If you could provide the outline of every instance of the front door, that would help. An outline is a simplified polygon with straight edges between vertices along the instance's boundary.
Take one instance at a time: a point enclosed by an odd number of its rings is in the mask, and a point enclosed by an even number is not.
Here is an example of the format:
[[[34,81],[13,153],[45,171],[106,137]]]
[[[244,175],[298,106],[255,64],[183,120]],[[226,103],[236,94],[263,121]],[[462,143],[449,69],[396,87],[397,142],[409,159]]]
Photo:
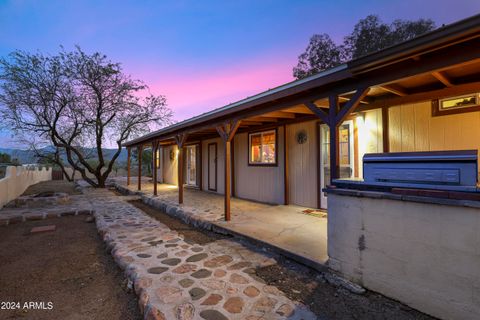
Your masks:
[[[208,190],[215,191],[217,190],[217,143],[212,143],[208,144]]]
[[[340,178],[350,178],[354,177],[354,133],[353,120],[347,120],[340,125],[339,130],[339,146]],[[320,138],[321,166],[320,170],[321,174],[321,208],[327,209],[327,198],[323,190],[330,181],[330,134],[329,127],[325,124],[320,125]]]
[[[197,184],[197,170],[196,147],[195,145],[191,146],[187,146],[186,149],[187,153],[187,157],[186,184],[192,186],[196,186]]]

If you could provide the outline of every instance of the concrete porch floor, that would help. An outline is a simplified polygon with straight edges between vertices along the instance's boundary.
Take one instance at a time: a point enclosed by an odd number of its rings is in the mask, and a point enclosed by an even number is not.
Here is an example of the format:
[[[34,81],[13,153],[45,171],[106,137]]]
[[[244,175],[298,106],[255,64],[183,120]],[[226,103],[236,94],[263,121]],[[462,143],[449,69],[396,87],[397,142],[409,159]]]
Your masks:
[[[142,181],[142,194],[150,198],[158,199],[171,205],[178,207],[231,233],[251,239],[275,248],[285,255],[316,268],[324,266],[328,259],[327,250],[327,218],[312,216],[302,212],[308,208],[293,205],[271,205],[235,198],[231,199],[231,222],[224,221],[224,196],[189,188],[184,188],[184,204],[178,206],[178,188],[172,185],[158,184],[158,197],[153,197],[153,185],[150,178],[144,177]],[[132,178],[128,189],[133,192],[137,192],[137,178]],[[115,178],[116,183],[126,188],[126,178]]]

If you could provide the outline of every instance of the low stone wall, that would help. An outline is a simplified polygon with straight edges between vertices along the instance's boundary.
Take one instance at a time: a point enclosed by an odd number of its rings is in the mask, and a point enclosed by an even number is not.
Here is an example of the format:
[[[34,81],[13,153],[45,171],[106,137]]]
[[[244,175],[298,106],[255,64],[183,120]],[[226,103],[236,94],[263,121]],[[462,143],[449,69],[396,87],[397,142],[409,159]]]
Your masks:
[[[367,288],[398,300],[421,311],[443,319],[477,319],[480,312],[480,209],[476,208],[388,199],[376,193],[376,197],[340,194],[342,192],[331,192],[328,196],[328,241],[329,267],[338,272],[343,276]]]
[[[44,181],[51,180],[52,176],[52,172],[51,168],[41,168],[22,166],[7,166],[5,177],[0,180],[0,207],[1,209],[4,205],[20,196],[29,186]]]
[[[185,223],[191,225],[195,227],[200,228],[207,230],[214,230],[215,226],[212,222],[198,217],[193,213],[183,209],[177,204],[172,204],[157,198],[147,196],[141,191],[134,192],[129,189],[116,183],[115,182],[114,187],[120,192],[127,195],[136,195],[141,196],[142,202],[159,210],[171,216],[181,220]],[[220,233],[226,233],[219,230],[215,230]]]

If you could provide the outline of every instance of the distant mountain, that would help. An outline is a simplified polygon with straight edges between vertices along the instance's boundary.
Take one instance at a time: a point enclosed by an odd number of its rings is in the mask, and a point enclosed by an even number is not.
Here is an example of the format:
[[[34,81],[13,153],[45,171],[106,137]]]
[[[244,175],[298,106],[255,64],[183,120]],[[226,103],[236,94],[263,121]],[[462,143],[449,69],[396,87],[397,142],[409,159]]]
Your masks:
[[[18,159],[19,162],[23,164],[29,164],[38,162],[32,150],[26,150],[11,148],[0,148],[0,153],[5,153],[10,155],[12,159]],[[103,151],[104,157],[106,160],[110,160],[116,152],[116,149],[112,149],[104,148]],[[117,159],[116,163],[127,162],[127,150],[122,148],[122,151]],[[41,150],[46,152],[53,149],[53,147],[46,147]],[[67,163],[65,156],[63,156],[65,162]]]

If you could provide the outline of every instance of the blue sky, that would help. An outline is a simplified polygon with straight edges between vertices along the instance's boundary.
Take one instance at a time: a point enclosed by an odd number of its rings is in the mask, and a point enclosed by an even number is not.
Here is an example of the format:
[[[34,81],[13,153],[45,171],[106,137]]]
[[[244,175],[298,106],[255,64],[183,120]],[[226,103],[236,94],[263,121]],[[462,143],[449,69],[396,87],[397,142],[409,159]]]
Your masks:
[[[387,23],[397,18],[406,19],[431,18],[439,25],[453,22],[480,12],[480,0],[421,0],[383,1],[375,0],[353,1],[340,0],[332,1],[285,1],[281,0],[247,1],[33,1],[26,0],[12,1],[0,0],[0,55],[3,56],[16,49],[55,53],[61,44],[68,49],[79,44],[85,51],[99,51],[108,55],[111,59],[122,63],[126,71],[134,77],[146,81],[154,94],[164,94],[178,121],[254,94],[292,80],[292,68],[296,63],[298,56],[305,48],[311,35],[315,33],[329,33],[338,43],[351,31],[355,23],[369,14],[378,14]],[[8,139],[0,139],[0,147],[12,144]]]

